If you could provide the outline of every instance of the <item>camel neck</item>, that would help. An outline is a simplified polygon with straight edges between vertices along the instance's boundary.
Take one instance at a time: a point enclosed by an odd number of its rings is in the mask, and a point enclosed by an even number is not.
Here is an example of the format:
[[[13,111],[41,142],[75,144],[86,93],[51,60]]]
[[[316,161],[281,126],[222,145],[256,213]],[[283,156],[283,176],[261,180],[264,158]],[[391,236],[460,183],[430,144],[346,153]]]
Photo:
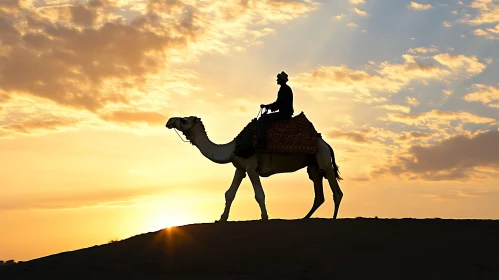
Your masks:
[[[223,164],[231,162],[233,153],[235,146],[235,140],[228,143],[219,145],[212,142],[208,137],[202,123],[200,123],[194,126],[187,136],[191,143],[196,146],[205,157],[212,161],[216,163]]]

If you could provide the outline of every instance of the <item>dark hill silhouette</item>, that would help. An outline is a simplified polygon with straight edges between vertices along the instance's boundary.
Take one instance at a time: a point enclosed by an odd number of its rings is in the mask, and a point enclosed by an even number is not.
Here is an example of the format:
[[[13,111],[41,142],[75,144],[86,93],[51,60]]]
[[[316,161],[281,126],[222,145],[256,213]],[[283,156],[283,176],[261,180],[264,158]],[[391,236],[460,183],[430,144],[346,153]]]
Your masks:
[[[197,224],[143,234],[120,241],[75,251],[62,253],[13,265],[0,267],[0,279],[192,279],[418,279],[499,279],[499,220],[383,219],[372,219],[358,218],[334,220],[325,219],[230,222],[218,224]]]

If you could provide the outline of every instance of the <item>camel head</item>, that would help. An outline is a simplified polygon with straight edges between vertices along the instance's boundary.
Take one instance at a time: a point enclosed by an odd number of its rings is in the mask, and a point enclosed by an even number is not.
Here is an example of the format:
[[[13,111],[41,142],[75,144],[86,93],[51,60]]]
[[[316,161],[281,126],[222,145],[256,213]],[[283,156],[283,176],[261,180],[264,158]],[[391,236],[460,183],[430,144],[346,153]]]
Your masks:
[[[201,122],[200,118],[193,116],[189,116],[191,117],[171,117],[167,122],[165,126],[169,129],[173,128],[183,132],[185,134],[196,124],[200,122]]]

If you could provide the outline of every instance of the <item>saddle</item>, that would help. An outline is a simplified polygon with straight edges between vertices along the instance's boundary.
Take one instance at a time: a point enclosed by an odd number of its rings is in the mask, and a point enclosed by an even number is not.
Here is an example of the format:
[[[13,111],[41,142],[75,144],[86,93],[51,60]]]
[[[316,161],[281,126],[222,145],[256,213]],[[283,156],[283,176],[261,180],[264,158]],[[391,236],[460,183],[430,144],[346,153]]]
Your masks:
[[[313,154],[317,152],[317,139],[322,136],[315,130],[313,125],[307,118],[302,111],[300,114],[288,120],[276,121],[269,124],[266,131],[266,148],[255,148],[257,143],[256,130],[258,123],[256,118],[251,121],[241,132],[235,139],[236,143],[234,155],[245,158],[252,156],[257,152],[268,153],[297,154]]]

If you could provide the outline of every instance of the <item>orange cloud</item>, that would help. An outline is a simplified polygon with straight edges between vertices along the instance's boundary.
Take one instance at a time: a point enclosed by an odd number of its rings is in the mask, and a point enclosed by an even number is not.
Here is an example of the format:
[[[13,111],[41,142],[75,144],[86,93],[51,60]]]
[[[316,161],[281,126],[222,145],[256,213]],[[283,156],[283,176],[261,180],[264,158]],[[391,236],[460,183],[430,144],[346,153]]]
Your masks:
[[[134,123],[147,123],[152,126],[157,126],[166,123],[168,117],[156,112],[131,111],[115,111],[100,116],[104,120],[127,124]]]

